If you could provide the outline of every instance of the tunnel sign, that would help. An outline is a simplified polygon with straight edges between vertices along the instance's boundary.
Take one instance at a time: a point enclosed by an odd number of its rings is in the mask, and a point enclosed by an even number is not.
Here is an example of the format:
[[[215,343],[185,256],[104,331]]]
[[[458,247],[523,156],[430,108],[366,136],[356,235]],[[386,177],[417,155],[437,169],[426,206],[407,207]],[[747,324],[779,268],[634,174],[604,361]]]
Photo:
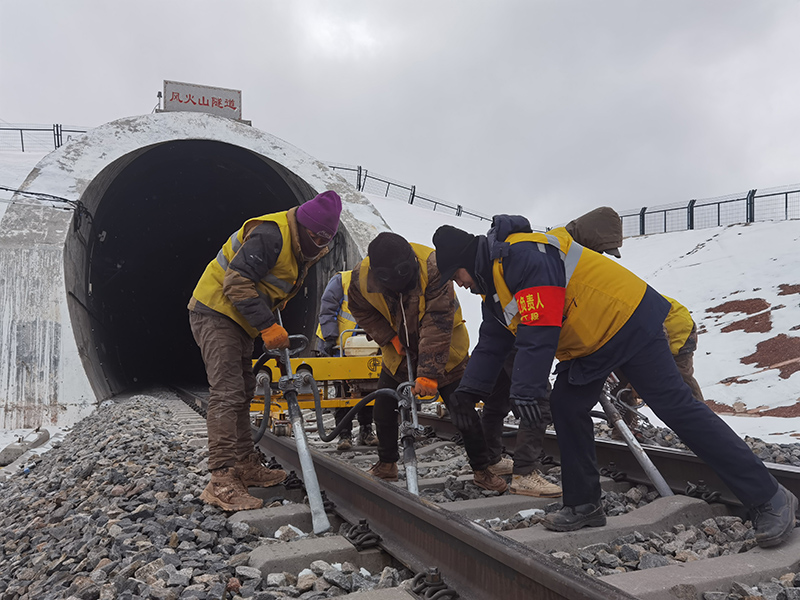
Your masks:
[[[187,111],[209,113],[241,121],[241,90],[236,90],[164,80],[164,111]]]

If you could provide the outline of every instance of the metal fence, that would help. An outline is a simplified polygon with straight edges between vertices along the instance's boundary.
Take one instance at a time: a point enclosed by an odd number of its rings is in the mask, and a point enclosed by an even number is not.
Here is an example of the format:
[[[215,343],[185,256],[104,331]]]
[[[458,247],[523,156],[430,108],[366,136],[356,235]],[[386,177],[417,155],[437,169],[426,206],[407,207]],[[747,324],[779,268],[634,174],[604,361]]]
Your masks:
[[[65,126],[56,123],[51,126],[39,125],[13,125],[0,123],[0,151],[48,152],[59,147],[74,136],[85,133],[89,127]]]
[[[406,201],[411,204],[457,216],[469,217],[481,220],[491,221],[491,217],[465,208],[461,205],[454,205],[435,198],[417,193],[416,186],[407,184],[370,172],[362,167],[337,163],[328,163],[329,167],[340,174],[360,191]],[[59,147],[74,135],[85,133],[89,128],[71,127],[66,128],[58,123],[51,126],[38,125],[0,124],[0,151],[5,150],[28,152],[47,152]]]
[[[759,191],[755,189],[737,194],[654,207],[646,207],[621,213],[624,237],[640,235],[697,229],[760,221],[783,220],[800,218],[800,184]]]
[[[370,172],[360,166],[356,166],[333,163],[328,163],[329,167],[341,175],[358,190],[363,192],[406,201],[407,203],[447,214],[463,217],[469,217],[481,220],[492,221],[490,216],[467,209],[460,205],[454,205],[429,196],[424,196],[418,193],[415,186],[399,182],[378,174]]]

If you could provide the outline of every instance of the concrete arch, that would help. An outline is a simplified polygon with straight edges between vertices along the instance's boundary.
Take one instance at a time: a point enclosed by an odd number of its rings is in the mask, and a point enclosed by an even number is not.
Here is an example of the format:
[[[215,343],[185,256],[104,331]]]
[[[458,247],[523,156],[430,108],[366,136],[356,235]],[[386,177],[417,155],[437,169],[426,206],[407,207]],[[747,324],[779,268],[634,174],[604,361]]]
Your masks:
[[[196,381],[203,376],[199,355],[188,330],[186,305],[199,274],[230,233],[249,217],[290,208],[329,188],[343,197],[341,226],[332,252],[319,265],[303,291],[288,307],[283,317],[292,330],[312,336],[321,292],[331,272],[352,267],[364,254],[371,238],[389,228],[368,200],[321,162],[276,137],[228,119],[196,113],[165,113],[121,119],[98,127],[44,157],[25,180],[22,190],[50,194],[83,203],[91,218],[48,202],[34,202],[18,193],[0,222],[0,423],[6,428],[73,423],[89,413],[99,400],[141,384]]]

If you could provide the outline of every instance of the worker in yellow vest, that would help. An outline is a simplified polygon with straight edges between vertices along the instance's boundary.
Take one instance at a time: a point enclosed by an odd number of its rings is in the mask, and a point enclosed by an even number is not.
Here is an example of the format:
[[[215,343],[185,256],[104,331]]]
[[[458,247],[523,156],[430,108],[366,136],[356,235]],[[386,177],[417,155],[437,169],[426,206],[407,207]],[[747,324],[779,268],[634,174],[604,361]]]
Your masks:
[[[217,255],[207,266],[196,286],[188,306],[190,326],[203,358],[210,387],[207,417],[210,481],[200,497],[207,503],[229,511],[260,508],[263,501],[249,494],[247,487],[265,487],[278,484],[286,478],[286,472],[265,468],[254,448],[248,409],[255,389],[252,359],[255,338],[260,336],[266,349],[287,347],[289,334],[276,320],[273,311],[284,306],[301,288],[310,268],[325,255],[338,227],[342,201],[334,191],[326,191],[295,208],[250,219],[226,241]]]
[[[599,207],[569,222],[565,228],[575,241],[581,245],[601,254],[605,253],[621,259],[620,248],[623,242],[622,222],[618,213],[610,207]],[[692,390],[694,397],[701,401],[705,400],[701,389],[694,376],[693,355],[697,348],[697,328],[688,309],[674,299],[664,296],[670,302],[671,308],[664,322],[664,328],[669,341],[670,350],[683,379]]]
[[[447,406],[468,361],[469,338],[455,294],[452,282],[448,281],[441,286],[435,252],[429,247],[410,243],[401,236],[390,232],[382,232],[369,244],[368,255],[354,268],[349,293],[349,309],[362,329],[382,347],[382,366],[377,387],[395,389],[408,379],[407,358],[411,362],[415,395],[432,396],[438,392]],[[378,460],[369,471],[373,476],[395,482],[398,478],[398,427],[397,400],[380,394],[375,401],[374,415],[378,440]],[[461,432],[476,484],[485,489],[503,492],[507,486],[506,482],[488,469],[488,452],[479,419],[476,415]]]
[[[320,303],[319,324],[317,330],[317,350],[320,355],[329,357],[336,355],[343,356],[343,348],[346,341],[357,327],[355,319],[350,313],[348,297],[352,271],[343,271],[335,274],[329,281],[321,297]],[[364,406],[359,411],[357,416],[359,423],[359,441],[360,445],[375,446],[379,443],[372,429],[373,419],[373,406]],[[344,451],[352,448],[352,426],[344,428],[340,433],[337,450]],[[335,410],[334,415],[336,426],[340,424],[349,411],[350,407],[340,407]],[[337,345],[341,345],[338,351],[334,349]]]
[[[651,409],[703,460],[711,466],[752,515],[756,542],[764,548],[785,542],[794,529],[798,499],[775,480],[758,457],[708,406],[696,399],[676,368],[663,327],[671,303],[639,278],[610,259],[578,244],[564,227],[536,234],[523,216],[496,215],[486,236],[476,236],[451,226],[439,227],[433,238],[442,279],[453,278],[458,285],[484,297],[480,337],[448,409],[474,413],[475,403],[490,394],[507,355],[516,348],[510,396],[519,417],[534,422],[542,420],[538,400],[546,396],[551,365],[558,359],[550,404],[561,456],[563,509],[547,514],[542,525],[554,531],[572,531],[587,526],[605,526],[606,518],[602,503],[591,412],[610,372],[621,367],[635,388],[646,398]]]

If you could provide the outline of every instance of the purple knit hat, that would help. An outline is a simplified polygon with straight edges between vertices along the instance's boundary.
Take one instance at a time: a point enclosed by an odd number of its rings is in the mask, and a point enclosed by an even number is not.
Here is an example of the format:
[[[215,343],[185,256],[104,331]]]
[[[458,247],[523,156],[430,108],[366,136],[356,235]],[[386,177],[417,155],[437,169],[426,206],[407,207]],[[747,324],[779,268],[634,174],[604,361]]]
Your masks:
[[[341,210],[341,199],[335,191],[326,191],[299,206],[296,212],[296,220],[314,234],[329,240],[336,234],[338,227]]]

